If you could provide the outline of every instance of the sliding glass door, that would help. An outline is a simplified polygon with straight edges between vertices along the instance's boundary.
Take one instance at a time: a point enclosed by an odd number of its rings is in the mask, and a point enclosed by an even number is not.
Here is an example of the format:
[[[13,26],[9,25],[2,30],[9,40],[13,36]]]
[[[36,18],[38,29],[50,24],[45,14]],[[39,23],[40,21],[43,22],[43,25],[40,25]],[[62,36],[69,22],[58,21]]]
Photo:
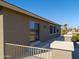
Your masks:
[[[39,38],[40,29],[39,31],[40,27],[39,29],[40,25],[40,24],[33,21],[30,21],[30,30],[31,36],[30,34],[31,41],[34,41],[39,40],[40,36]]]
[[[35,26],[36,29],[35,34],[35,40],[39,40],[40,37],[39,36],[40,30],[39,32],[40,27],[39,29],[39,23],[36,23]]]

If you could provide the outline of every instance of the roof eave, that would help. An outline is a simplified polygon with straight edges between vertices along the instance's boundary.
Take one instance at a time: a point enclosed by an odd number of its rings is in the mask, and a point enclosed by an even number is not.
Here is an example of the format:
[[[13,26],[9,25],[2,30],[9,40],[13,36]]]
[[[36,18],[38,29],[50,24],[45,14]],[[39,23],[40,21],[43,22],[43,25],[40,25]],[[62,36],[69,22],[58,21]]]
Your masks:
[[[23,13],[28,15],[42,20],[53,24],[60,25],[61,27],[61,25],[54,22],[42,17],[37,15],[33,13],[28,11],[16,6],[5,1],[0,1],[0,5],[7,8],[14,10],[18,12]]]

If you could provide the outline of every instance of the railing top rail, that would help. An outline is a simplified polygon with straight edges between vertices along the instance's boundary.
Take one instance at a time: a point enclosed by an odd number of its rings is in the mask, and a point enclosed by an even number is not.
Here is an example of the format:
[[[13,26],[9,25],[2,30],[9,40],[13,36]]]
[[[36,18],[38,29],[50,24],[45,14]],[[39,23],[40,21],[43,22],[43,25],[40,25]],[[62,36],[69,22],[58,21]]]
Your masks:
[[[71,52],[70,50],[59,49],[55,48],[51,48],[51,49],[56,50],[66,51]]]
[[[29,48],[33,48],[45,50],[53,50],[51,49],[44,48],[36,47],[28,46],[16,44],[9,43],[5,43],[5,45],[9,45],[14,46],[27,48],[28,47]]]

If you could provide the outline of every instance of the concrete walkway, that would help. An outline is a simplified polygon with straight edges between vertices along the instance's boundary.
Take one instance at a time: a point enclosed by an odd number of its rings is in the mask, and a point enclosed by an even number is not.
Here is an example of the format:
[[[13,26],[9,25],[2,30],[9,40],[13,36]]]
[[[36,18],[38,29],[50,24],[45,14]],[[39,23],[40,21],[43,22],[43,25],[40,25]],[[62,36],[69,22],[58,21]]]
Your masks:
[[[41,42],[38,44],[33,46],[37,47],[46,48],[50,48],[50,44],[54,41],[64,41],[64,37],[62,36],[52,39],[42,42]]]
[[[50,44],[54,41],[64,41],[64,37],[62,36],[55,38],[49,41],[47,45],[47,43],[42,47],[46,48],[50,48]]]

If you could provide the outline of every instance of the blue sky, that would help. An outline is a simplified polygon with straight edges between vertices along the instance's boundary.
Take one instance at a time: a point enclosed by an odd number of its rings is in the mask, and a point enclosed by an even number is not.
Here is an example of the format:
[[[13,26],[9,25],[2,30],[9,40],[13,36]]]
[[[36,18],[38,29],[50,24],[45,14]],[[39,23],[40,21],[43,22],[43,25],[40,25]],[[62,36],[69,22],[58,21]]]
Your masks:
[[[79,27],[79,0],[6,0],[6,1],[11,3],[24,9],[34,13],[41,16],[50,20],[58,23],[62,25],[64,24],[68,24],[70,28],[71,27]]]

